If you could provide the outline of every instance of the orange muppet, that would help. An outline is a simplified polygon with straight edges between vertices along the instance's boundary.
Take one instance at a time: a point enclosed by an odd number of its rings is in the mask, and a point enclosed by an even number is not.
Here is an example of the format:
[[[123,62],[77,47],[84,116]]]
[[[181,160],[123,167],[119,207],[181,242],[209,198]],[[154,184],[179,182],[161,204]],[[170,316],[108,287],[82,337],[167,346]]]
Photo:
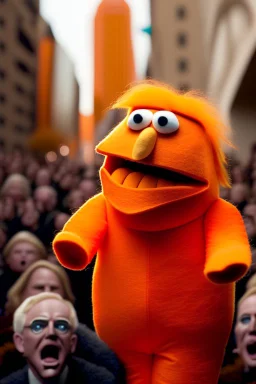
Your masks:
[[[216,384],[233,317],[234,282],[245,274],[251,262],[250,250],[242,219],[236,208],[219,197],[219,185],[229,186],[229,182],[225,167],[225,158],[220,145],[225,136],[225,128],[214,108],[204,99],[192,93],[182,94],[157,82],[145,82],[134,86],[117,101],[113,108],[128,108],[127,116],[97,147],[97,152],[106,156],[100,172],[103,191],[85,203],[65,225],[63,231],[57,234],[53,244],[58,260],[67,268],[81,270],[97,255],[93,284],[93,306],[95,326],[98,334],[118,355],[126,366],[128,384]]]

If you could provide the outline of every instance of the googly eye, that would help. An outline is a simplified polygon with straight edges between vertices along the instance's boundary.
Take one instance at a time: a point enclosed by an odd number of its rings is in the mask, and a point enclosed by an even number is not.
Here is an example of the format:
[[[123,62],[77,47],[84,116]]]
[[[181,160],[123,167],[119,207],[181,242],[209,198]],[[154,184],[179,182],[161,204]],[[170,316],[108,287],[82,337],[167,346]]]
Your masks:
[[[154,114],[153,119],[153,125],[157,131],[164,134],[168,134],[176,131],[179,127],[179,122],[175,114],[169,111],[159,111]]]
[[[130,129],[131,128],[133,130],[141,130],[144,128],[145,128],[150,125],[151,121],[152,123],[153,114],[150,110],[144,109],[137,109],[139,110],[134,110],[130,115],[127,123]]]

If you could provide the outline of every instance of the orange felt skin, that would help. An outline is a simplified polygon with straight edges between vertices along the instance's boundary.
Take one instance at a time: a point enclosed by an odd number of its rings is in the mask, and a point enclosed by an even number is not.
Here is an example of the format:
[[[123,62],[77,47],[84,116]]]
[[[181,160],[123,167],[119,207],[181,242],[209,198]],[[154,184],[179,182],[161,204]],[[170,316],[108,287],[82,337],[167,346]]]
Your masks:
[[[221,120],[207,103],[193,96],[182,95],[159,84],[144,84],[136,86],[121,98],[116,105],[130,107],[130,111],[139,108],[148,108],[153,114],[158,110],[175,111],[180,124],[179,131],[168,135],[158,133],[156,143],[150,154],[139,162],[132,159],[133,149],[140,132],[131,130],[127,125],[127,118],[116,127],[97,147],[97,151],[107,156],[100,172],[103,192],[87,202],[74,214],[54,240],[53,246],[58,259],[64,266],[74,269],[84,268],[98,251],[93,282],[93,303],[94,321],[98,334],[118,355],[126,366],[128,384],[182,384],[217,383],[219,371],[232,323],[233,313],[234,282],[245,274],[250,264],[250,249],[241,216],[234,206],[218,198],[218,184],[229,185],[224,166],[224,156],[220,148],[221,133],[215,126],[222,126]],[[173,172],[190,177],[177,181]]]

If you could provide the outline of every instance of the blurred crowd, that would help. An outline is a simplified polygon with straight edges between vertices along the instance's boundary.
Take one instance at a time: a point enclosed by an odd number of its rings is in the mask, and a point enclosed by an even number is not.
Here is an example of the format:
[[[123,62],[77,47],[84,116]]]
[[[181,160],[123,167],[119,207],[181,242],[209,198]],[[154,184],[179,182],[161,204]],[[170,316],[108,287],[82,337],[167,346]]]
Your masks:
[[[95,171],[87,168],[84,164],[66,157],[60,156],[54,161],[48,161],[46,157],[16,149],[11,153],[6,153],[0,149],[0,293],[0,322],[6,311],[7,292],[24,271],[34,262],[42,259],[57,264],[58,262],[52,251],[51,243],[55,235],[70,217],[85,201],[96,193],[98,186],[98,177]],[[90,293],[90,287],[93,265],[86,270],[76,273],[72,271],[67,271],[76,300],[75,305],[81,320],[93,329]]]
[[[14,347],[11,343],[12,335],[12,320],[13,314],[18,307],[26,298],[41,292],[52,292],[60,294],[63,298],[73,303],[77,313],[79,323],[84,324],[93,330],[91,295],[91,285],[94,262],[83,271],[77,272],[66,270],[60,266],[53,253],[51,245],[55,235],[76,210],[87,200],[100,190],[98,170],[88,169],[84,164],[66,157],[60,156],[53,162],[44,157],[17,149],[10,153],[0,152],[0,340],[0,378],[9,374],[12,370],[10,363]],[[220,188],[221,197],[235,205],[242,215],[251,247],[253,259],[252,267],[247,275],[237,283],[236,292],[236,304],[248,289],[248,282],[250,278],[249,288],[256,286],[256,143],[251,148],[250,158],[247,165],[242,164],[237,158],[229,158],[229,172],[233,188]],[[236,341],[234,328],[230,337],[223,366],[232,366],[235,360]],[[21,358],[15,356],[16,368],[22,367],[24,363]]]

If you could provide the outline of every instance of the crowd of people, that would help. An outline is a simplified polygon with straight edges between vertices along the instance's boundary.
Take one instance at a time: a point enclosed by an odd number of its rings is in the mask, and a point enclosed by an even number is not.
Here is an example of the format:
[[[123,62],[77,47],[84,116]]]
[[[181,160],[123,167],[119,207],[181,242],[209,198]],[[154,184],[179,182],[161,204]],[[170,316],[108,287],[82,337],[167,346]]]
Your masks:
[[[48,161],[46,157],[16,149],[11,153],[0,152],[0,293],[0,322],[5,312],[7,292],[25,270],[33,263],[38,260],[47,260],[53,263],[58,263],[53,253],[51,244],[56,233],[60,230],[71,215],[75,211],[89,198],[97,192],[98,184],[98,177],[96,173],[78,161],[61,156],[53,162]],[[76,273],[71,271],[67,271],[72,287],[73,292],[76,298],[75,307],[82,322],[93,328],[91,305],[90,293],[93,264],[84,271]]]
[[[13,314],[30,297],[43,292],[52,293],[73,305],[79,324],[74,330],[78,338],[75,355],[92,363],[96,363],[118,376],[119,364],[112,352],[103,343],[98,345],[99,340],[95,337],[92,316],[91,285],[94,262],[83,271],[75,272],[62,268],[53,253],[51,244],[55,235],[76,210],[87,200],[100,190],[98,171],[89,169],[81,162],[60,155],[54,162],[44,157],[17,149],[10,153],[0,152],[0,341],[0,380],[14,371],[24,368],[26,361],[17,350],[17,346],[13,341]],[[244,278],[236,284],[236,309],[234,325],[226,351],[220,383],[235,383],[236,381],[228,381],[233,368],[248,366],[248,350],[237,345],[242,326],[247,324],[248,332],[256,332],[256,321],[248,318],[244,321],[243,312],[254,299],[255,311],[254,318],[256,313],[256,144],[252,146],[249,163],[245,166],[234,158],[229,161],[229,172],[233,188],[220,188],[220,196],[235,205],[242,215],[251,247],[253,260],[251,269]],[[247,351],[247,361],[243,355],[243,350]],[[236,358],[239,354],[239,365]],[[244,374],[240,377],[249,377]],[[250,381],[237,381],[239,383]]]

